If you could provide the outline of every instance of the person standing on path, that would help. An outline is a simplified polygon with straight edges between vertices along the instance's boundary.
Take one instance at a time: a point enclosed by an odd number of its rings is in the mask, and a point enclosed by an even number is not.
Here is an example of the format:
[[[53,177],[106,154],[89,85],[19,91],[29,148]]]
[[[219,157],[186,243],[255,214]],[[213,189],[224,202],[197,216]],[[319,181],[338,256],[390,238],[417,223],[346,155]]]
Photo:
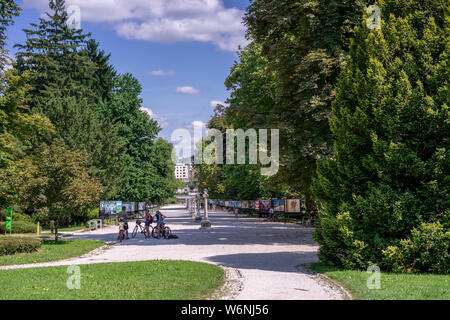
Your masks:
[[[124,205],[122,208],[122,213],[124,225],[124,229],[127,241],[128,240],[129,240],[128,230],[129,228],[127,218],[127,213],[126,208]]]
[[[164,224],[163,219],[164,221],[165,216],[158,210],[156,213],[155,217],[157,221],[157,227],[158,235],[158,239],[160,239],[160,234]]]
[[[153,219],[152,215],[151,215],[149,210],[146,211],[145,220],[146,236],[146,238],[150,238],[150,232],[149,230],[151,223],[152,225]]]

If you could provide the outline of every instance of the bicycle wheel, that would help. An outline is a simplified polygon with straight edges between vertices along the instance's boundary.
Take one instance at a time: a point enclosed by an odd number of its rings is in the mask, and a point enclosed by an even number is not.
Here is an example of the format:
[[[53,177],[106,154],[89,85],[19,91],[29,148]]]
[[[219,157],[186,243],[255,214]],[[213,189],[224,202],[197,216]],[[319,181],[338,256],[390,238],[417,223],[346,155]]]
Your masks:
[[[138,232],[138,226],[136,225],[132,233],[132,238],[135,238]]]
[[[163,231],[163,235],[165,239],[168,239],[169,237],[172,233],[171,229],[169,227],[165,227]]]
[[[156,239],[158,236],[158,228],[156,227],[152,229],[152,234],[151,232],[152,237]]]
[[[154,228],[151,226],[149,226],[149,231],[147,236],[147,231],[144,232],[146,233],[144,233],[146,237],[148,236],[149,238],[153,237],[153,232]]]

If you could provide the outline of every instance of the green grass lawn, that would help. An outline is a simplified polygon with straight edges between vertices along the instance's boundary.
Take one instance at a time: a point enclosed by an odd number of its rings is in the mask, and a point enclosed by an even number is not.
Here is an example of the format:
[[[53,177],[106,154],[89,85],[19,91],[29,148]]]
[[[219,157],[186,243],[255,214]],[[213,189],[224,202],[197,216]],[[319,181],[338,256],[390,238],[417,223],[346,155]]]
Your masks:
[[[222,269],[216,266],[208,264],[184,261],[158,261],[114,263],[108,263],[85,265],[80,265],[81,282],[79,290],[69,290],[66,283],[72,275],[67,273],[68,266],[11,270],[0,270],[0,300],[16,300],[21,299],[28,300],[32,299],[37,300],[71,299],[104,300],[179,300],[202,299],[207,298],[214,290],[222,285],[224,280],[224,274]]]
[[[16,234],[8,235],[0,235],[0,240],[5,237],[37,237],[36,233],[14,233]],[[40,238],[54,238],[54,235],[50,234],[51,233],[47,234],[40,233]]]
[[[388,273],[382,272],[380,278],[381,289],[367,289],[367,280],[370,274],[365,271],[343,270],[327,266],[321,263],[311,265],[311,269],[316,272],[323,273],[339,283],[351,293],[354,299],[369,300],[409,300],[413,299],[422,300],[450,300],[450,275],[418,274],[404,274]]]
[[[104,245],[104,242],[95,240],[60,240],[56,243],[52,240],[44,240],[43,243],[38,252],[32,253],[21,253],[13,255],[0,256],[0,266],[21,264],[25,264],[45,262],[61,260],[70,258],[80,256]]]

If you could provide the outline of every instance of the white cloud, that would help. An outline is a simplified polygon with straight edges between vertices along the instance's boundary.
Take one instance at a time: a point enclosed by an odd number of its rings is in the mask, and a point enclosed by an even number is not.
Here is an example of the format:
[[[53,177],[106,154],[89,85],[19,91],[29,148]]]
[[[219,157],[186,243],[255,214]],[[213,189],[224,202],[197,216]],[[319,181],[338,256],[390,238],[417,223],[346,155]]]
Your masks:
[[[210,103],[210,107],[215,108],[217,108],[215,107],[219,104],[224,106],[228,106],[229,105],[221,101],[217,100],[212,100]]]
[[[152,119],[158,122],[158,123],[161,128],[165,128],[168,126],[168,122],[167,119],[156,114],[150,109],[145,107],[141,107],[141,110],[147,113],[150,117]]]
[[[195,128],[205,128],[206,126],[204,122],[200,121],[193,121],[190,127]]]
[[[166,72],[162,70],[152,70],[154,71],[149,71],[148,73],[153,76],[159,76],[164,77],[169,76],[173,76],[177,73],[174,71],[170,71]]]
[[[144,40],[167,43],[186,41],[211,42],[222,50],[236,51],[238,46],[247,44],[245,37],[245,27],[242,22],[244,11],[236,8],[225,8],[222,0],[95,0],[66,0],[66,5],[78,5],[81,9],[81,21],[101,23],[109,22],[120,36],[129,39]],[[48,0],[24,0],[23,6],[37,8],[43,10],[47,8]]]
[[[180,87],[177,87],[176,90],[177,93],[188,94],[199,94],[200,92],[199,90],[194,88],[190,86],[184,86]]]

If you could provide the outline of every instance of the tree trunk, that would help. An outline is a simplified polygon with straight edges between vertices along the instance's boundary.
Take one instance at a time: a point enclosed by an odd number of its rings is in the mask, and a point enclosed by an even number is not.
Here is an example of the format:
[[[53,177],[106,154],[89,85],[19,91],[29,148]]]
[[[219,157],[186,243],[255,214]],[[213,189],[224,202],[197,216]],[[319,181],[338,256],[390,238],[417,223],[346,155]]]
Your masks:
[[[306,212],[308,216],[312,217],[316,217],[317,215],[318,210],[317,203],[312,193],[308,191],[305,195],[305,200]]]

